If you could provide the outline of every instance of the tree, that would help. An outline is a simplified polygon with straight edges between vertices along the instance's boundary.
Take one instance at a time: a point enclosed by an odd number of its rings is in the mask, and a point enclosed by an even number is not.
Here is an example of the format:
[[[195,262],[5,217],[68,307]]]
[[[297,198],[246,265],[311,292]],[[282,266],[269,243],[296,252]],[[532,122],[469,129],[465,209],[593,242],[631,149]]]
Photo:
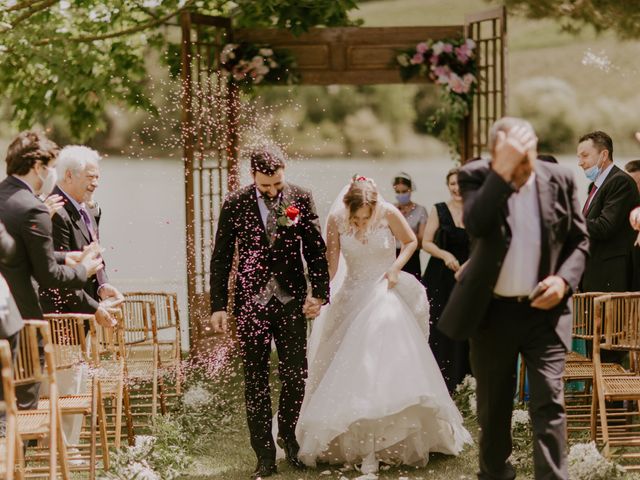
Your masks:
[[[640,38],[640,9],[637,1],[628,0],[506,0],[504,2],[511,12],[522,13],[532,18],[544,18],[548,17],[558,19],[562,23],[564,28],[570,31],[578,31],[583,27],[589,25],[599,32],[607,30],[614,30],[621,38]]]
[[[0,88],[11,107],[12,117],[20,128],[27,128],[36,122],[47,124],[52,117],[60,117],[68,125],[75,140],[85,140],[105,127],[104,109],[109,102],[117,102],[134,109],[155,110],[146,90],[147,72],[145,62],[150,49],[167,49],[169,40],[167,24],[174,23],[181,10],[193,9],[203,13],[230,16],[237,26],[277,26],[298,33],[316,25],[336,26],[348,24],[348,11],[357,7],[354,0],[156,0],[0,0]]]

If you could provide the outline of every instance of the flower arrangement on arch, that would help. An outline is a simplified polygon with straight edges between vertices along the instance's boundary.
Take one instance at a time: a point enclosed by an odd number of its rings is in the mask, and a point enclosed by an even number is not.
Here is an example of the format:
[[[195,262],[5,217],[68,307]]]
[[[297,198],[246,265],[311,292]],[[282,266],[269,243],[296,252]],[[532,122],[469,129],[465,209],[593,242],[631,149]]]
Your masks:
[[[245,91],[251,91],[254,86],[260,84],[286,84],[291,85],[299,82],[299,76],[296,71],[296,65],[294,57],[286,50],[273,49],[267,45],[256,45],[243,42],[244,43],[231,43],[224,46],[220,53],[221,73]]]
[[[414,48],[400,52],[396,57],[396,62],[400,69],[401,78],[405,81],[417,76],[428,77],[436,84],[442,87],[441,94],[443,105],[433,116],[428,119],[427,126],[432,131],[436,125],[444,122],[442,137],[450,146],[453,154],[457,153],[460,140],[460,125],[470,111],[478,81],[478,72],[476,56],[476,43],[470,38],[460,38],[444,40],[419,42]]]

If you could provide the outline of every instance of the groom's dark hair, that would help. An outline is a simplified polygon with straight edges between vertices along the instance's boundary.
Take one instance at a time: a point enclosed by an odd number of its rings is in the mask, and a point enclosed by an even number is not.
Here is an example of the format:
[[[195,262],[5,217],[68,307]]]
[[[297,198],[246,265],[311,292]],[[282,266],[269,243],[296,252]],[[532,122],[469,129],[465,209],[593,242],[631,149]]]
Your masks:
[[[268,176],[271,176],[275,174],[277,170],[285,168],[285,156],[281,149],[273,145],[268,145],[252,150],[249,155],[250,159],[250,166],[252,174],[259,172]]]

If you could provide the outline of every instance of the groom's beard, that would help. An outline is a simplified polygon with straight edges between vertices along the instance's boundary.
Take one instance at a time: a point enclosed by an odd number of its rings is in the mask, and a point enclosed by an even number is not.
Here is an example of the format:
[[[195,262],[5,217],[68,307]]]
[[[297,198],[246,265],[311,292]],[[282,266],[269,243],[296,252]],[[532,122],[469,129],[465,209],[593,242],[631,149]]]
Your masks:
[[[282,192],[284,187],[282,188],[277,190],[277,192],[273,195],[266,191],[262,191],[259,187],[258,189],[262,195],[266,196],[272,199],[274,199],[278,197]]]

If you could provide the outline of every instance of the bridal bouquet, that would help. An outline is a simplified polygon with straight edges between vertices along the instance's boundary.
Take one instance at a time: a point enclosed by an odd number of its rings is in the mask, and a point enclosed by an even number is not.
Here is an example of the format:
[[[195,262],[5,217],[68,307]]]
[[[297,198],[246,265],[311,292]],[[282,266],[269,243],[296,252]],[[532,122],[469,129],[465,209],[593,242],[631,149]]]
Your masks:
[[[220,54],[221,72],[231,81],[237,83],[244,91],[250,91],[254,85],[263,84],[296,84],[299,79],[295,71],[295,60],[291,54],[282,50],[275,50],[266,45],[257,45],[246,43],[231,43],[224,46]]]
[[[427,126],[432,132],[437,124],[444,123],[442,137],[450,146],[453,153],[457,152],[460,138],[459,127],[463,120],[469,115],[478,81],[478,71],[475,53],[476,45],[471,38],[461,39],[419,42],[414,48],[400,52],[396,57],[396,62],[400,69],[400,74],[403,80],[408,80],[416,76],[428,77],[437,85],[442,86],[441,97],[443,105],[427,122]]]

